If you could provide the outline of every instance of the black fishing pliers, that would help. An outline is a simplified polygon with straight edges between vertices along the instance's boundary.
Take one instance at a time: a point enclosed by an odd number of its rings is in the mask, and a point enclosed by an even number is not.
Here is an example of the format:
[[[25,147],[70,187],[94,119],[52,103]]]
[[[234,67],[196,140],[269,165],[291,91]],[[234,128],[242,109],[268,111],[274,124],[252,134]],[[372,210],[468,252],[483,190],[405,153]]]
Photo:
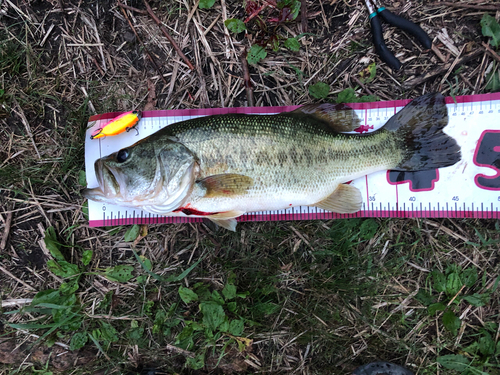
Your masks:
[[[407,20],[392,13],[380,4],[378,0],[365,0],[365,2],[370,14],[370,20],[373,37],[373,41],[377,52],[381,59],[389,65],[394,70],[399,70],[402,64],[387,47],[384,41],[381,24],[379,17],[383,18],[386,22],[411,34],[421,43],[424,48],[428,49],[432,48],[432,41],[425,31],[417,25]]]

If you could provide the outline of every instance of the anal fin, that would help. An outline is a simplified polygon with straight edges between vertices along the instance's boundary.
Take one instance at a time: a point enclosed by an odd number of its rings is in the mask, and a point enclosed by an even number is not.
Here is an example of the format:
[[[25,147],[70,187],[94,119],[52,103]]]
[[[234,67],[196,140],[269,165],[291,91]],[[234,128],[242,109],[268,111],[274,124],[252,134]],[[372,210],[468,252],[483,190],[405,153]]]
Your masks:
[[[359,189],[353,186],[345,184],[340,184],[334,192],[329,196],[325,199],[312,205],[323,209],[329,211],[342,214],[347,213],[353,213],[357,212],[361,209],[362,203],[362,198],[361,193]]]

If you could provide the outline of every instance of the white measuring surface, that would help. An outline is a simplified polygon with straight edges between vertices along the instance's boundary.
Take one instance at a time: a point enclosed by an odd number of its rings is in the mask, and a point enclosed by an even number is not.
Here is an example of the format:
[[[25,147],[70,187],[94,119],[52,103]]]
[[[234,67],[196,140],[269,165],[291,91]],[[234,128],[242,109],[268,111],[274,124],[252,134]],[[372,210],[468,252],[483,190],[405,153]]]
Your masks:
[[[446,98],[449,120],[445,132],[456,139],[462,150],[462,160],[453,166],[424,172],[407,172],[385,171],[374,173],[350,182],[363,192],[362,210],[354,214],[337,214],[313,207],[294,207],[284,210],[249,213],[239,217],[238,221],[304,220],[361,217],[401,217],[499,218],[500,198],[500,93],[451,97]],[[170,124],[201,116],[232,113],[269,114],[293,110],[299,106],[283,107],[265,107],[145,111],[137,127],[138,135],[135,130],[108,138],[90,140],[90,133],[120,114],[115,113],[93,116],[89,119],[85,148],[86,172],[89,189],[98,186],[93,164],[96,160],[128,146]],[[122,207],[89,200],[89,225],[94,226],[202,221],[200,218],[159,216],[128,207]],[[363,132],[376,130],[385,124],[389,118],[405,106],[410,100],[348,104],[355,110],[363,125],[356,131]]]

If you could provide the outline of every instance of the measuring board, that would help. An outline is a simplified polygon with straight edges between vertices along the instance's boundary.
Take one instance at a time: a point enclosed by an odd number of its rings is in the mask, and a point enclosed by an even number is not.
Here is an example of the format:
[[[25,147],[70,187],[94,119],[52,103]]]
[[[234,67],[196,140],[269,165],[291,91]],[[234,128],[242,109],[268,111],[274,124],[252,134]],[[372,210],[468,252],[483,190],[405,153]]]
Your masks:
[[[361,190],[363,197],[362,210],[353,214],[336,214],[314,207],[293,207],[285,210],[248,213],[239,217],[237,221],[265,221],[327,219],[359,217],[396,217],[400,218],[421,217],[484,218],[499,218],[500,198],[500,93],[467,96],[447,97],[449,123],[444,131],[456,139],[462,150],[462,160],[453,166],[434,170],[415,172],[381,171],[355,180],[350,183]],[[261,114],[271,114],[294,110],[299,106],[262,107],[145,111],[137,127],[137,132],[133,130],[113,137],[90,140],[90,133],[121,113],[110,113],[93,116],[89,119],[85,148],[86,172],[89,189],[98,186],[93,164],[96,160],[128,146],[170,124],[202,116],[232,113]],[[200,218],[162,216],[127,207],[122,207],[89,200],[89,226],[103,226],[135,224],[192,222],[204,220]],[[410,100],[348,104],[356,111],[362,125],[356,131],[360,133],[373,131],[383,126],[389,118],[404,107]]]

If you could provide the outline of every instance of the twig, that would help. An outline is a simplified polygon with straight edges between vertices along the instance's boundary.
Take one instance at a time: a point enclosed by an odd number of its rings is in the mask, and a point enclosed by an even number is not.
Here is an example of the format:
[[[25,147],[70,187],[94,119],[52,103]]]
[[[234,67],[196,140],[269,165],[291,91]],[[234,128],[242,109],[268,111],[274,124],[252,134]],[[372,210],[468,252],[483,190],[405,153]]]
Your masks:
[[[181,354],[187,357],[194,358],[195,354],[191,352],[175,346],[168,344],[166,346],[166,350],[169,351],[175,352],[176,353]]]
[[[442,79],[439,87],[438,91],[441,91],[442,88],[441,87],[447,79],[451,72],[455,67],[457,64],[459,60],[459,57],[462,53],[466,46],[464,45],[460,53],[453,62]]]
[[[257,9],[251,14],[242,22],[247,23],[255,17],[268,6],[267,4],[263,4],[262,6]]]
[[[146,52],[148,57],[155,68],[158,72],[160,77],[166,86],[168,84],[161,71],[147,48],[140,37],[139,36],[135,28],[129,18],[125,10],[122,6],[123,4],[119,2],[116,3],[120,6],[120,7],[129,25],[133,31],[137,39]]]
[[[1,266],[0,265],[0,270],[8,276],[20,283],[31,291],[36,291],[36,289],[30,285],[18,278],[11,273],[7,270]]]
[[[175,41],[170,35],[166,29],[162,24],[160,20],[155,14],[147,1],[148,0],[144,0],[144,4],[146,5],[147,11],[147,12],[159,27],[162,32],[164,35],[169,41],[180,57],[181,57],[191,70],[195,71],[195,68],[188,58],[186,57],[180,48]]]
[[[474,93],[478,91],[479,87],[481,86],[485,76],[485,71],[487,67],[487,63],[488,59],[487,58],[488,54],[486,51],[483,56],[482,61],[480,65],[480,72],[476,81],[475,90],[474,88]]]
[[[254,103],[253,88],[251,83],[250,76],[247,59],[246,60],[247,54],[247,52],[246,47],[245,49],[241,55],[240,54],[240,59],[242,66],[244,82],[248,104],[249,107],[253,107]]]
[[[7,217],[5,221],[5,225],[4,230],[2,237],[2,240],[0,244],[0,251],[2,251],[5,249],[11,226],[13,214],[12,210],[7,212]]]
[[[469,4],[458,2],[441,2],[437,3],[432,3],[427,5],[434,6],[447,6],[457,8],[464,8],[480,10],[491,10],[493,11],[500,10],[500,4],[496,5],[477,5]]]
[[[144,108],[144,111],[151,111],[156,109],[156,96],[155,87],[152,81],[148,78],[147,81],[148,91],[148,95],[147,102]]]
[[[1,307],[3,308],[5,307],[20,306],[24,305],[29,304],[32,302],[32,298],[22,298],[18,299],[10,299],[2,300],[1,303]]]
[[[431,49],[436,55],[443,63],[446,63],[446,59],[444,56],[435,44],[433,44]],[[465,76],[463,73],[461,73],[459,74],[462,80],[474,91],[475,91],[475,88]]]
[[[356,83],[362,87],[364,91],[365,91],[370,95],[374,96],[374,93],[368,88],[355,76],[351,77],[356,81]]]
[[[500,57],[495,51],[490,48],[488,44],[483,42],[482,44],[492,57],[498,61],[499,63],[500,61]]]
[[[15,106],[12,107],[13,111],[21,118],[21,120],[25,127],[27,133],[32,143],[36,153],[39,159],[41,159],[41,156],[36,145],[31,129],[30,125],[22,109],[18,103],[17,100],[13,99]]]
[[[308,32],[307,15],[307,1],[305,0],[301,0],[301,25],[302,33],[306,33]]]
[[[403,84],[403,88],[408,89],[418,85],[430,79],[447,71],[451,67],[452,63],[447,63],[413,79],[408,80]],[[457,66],[461,65],[475,58],[484,51],[477,49],[472,52],[453,62]]]
[[[119,6],[126,9],[142,14],[147,15],[148,13],[147,11],[132,7],[125,4],[118,3]]]

